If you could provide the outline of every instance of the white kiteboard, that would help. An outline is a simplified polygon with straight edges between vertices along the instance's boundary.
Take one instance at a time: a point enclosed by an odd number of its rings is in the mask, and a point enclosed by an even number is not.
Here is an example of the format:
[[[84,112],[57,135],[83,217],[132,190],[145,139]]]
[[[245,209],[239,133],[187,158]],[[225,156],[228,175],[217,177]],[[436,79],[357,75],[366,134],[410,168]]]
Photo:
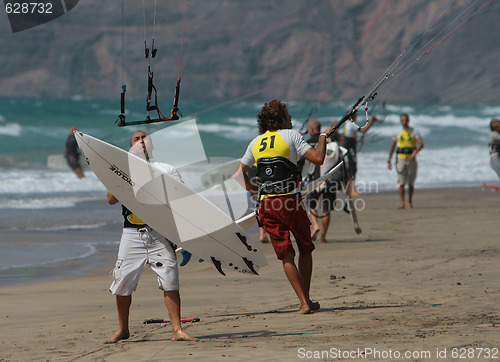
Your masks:
[[[256,274],[259,268],[267,265],[267,261],[254,240],[250,239],[249,235],[228,216],[209,201],[182,183],[174,179],[146,161],[122,149],[76,130],[75,136],[79,146],[91,169],[108,190],[124,205],[143,221],[171,241],[201,259],[212,262],[219,272],[224,275],[223,267],[241,272]]]

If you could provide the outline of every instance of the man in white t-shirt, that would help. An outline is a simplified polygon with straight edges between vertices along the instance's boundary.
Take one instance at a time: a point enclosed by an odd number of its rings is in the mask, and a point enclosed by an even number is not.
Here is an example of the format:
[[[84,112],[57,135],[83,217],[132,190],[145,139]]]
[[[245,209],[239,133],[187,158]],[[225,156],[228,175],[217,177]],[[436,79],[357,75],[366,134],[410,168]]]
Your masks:
[[[368,131],[377,120],[377,119],[374,115],[370,116],[366,125],[360,128],[354,123],[357,119],[357,111],[351,115],[351,121],[344,122],[343,132],[339,136],[342,140],[341,145],[349,151],[347,155],[348,161],[348,168],[351,179],[347,185],[350,195],[357,196],[358,194],[354,185],[357,172],[357,145],[360,140],[358,140],[358,132],[365,135]]]
[[[299,300],[299,314],[309,314],[320,307],[319,303],[311,300],[309,295],[312,270],[312,252],[315,248],[311,239],[310,228],[310,223],[301,197],[299,183],[301,177],[297,165],[297,160],[302,156],[318,166],[323,163],[326,151],[326,138],[328,132],[332,130],[333,126],[321,134],[316,149],[312,148],[297,131],[292,129],[291,117],[288,112],[288,105],[278,100],[273,100],[263,106],[257,117],[260,135],[255,138],[249,145],[242,159],[235,177],[246,189],[258,195],[259,204],[258,215],[261,224],[270,237],[277,257],[282,262],[285,273]],[[246,172],[256,163],[258,180],[257,184],[252,182]],[[295,263],[295,251],[290,240],[290,232],[294,235],[299,253],[299,269]]]

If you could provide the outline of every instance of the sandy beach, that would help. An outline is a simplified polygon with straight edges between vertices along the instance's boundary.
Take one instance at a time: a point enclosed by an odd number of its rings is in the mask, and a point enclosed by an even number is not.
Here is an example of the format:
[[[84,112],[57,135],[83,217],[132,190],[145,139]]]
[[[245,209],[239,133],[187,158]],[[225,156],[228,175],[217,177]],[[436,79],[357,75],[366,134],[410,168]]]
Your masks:
[[[413,209],[397,210],[399,202],[397,192],[362,194],[358,197],[358,207],[365,203],[365,208],[358,213],[363,233],[354,234],[349,215],[337,210],[333,215],[327,243],[316,243],[311,297],[321,303],[321,309],[312,315],[298,315],[296,298],[270,245],[261,245],[269,263],[257,276],[229,272],[223,278],[210,263],[193,260],[181,269],[182,317],[200,317],[200,322],[183,325],[190,335],[198,338],[199,342],[171,342],[171,328],[142,323],[149,318],[169,318],[152,272],[145,272],[133,297],[130,339],[113,345],[102,344],[117,328],[114,298],[108,290],[116,254],[109,252],[109,262],[82,277],[0,289],[0,361],[75,360],[79,361],[250,360],[264,361],[325,360],[401,360],[500,360],[500,305],[499,301],[500,247],[498,228],[500,193],[478,188],[460,189],[416,190]]]

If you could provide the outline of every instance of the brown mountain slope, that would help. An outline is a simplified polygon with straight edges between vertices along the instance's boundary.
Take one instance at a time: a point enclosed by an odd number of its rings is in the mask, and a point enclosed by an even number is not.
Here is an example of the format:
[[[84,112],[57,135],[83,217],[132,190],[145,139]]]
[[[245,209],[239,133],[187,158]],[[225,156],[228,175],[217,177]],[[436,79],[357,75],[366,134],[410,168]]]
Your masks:
[[[186,99],[222,100],[248,96],[254,99],[277,98],[315,102],[325,91],[379,11],[380,16],[361,42],[354,55],[325,96],[325,101],[353,101],[366,92],[447,2],[443,0],[348,0],[196,0],[189,3],[182,67],[182,96]],[[0,65],[0,96],[117,98],[123,79],[127,84],[129,97],[142,100],[146,92],[146,61],[144,57],[144,29],[142,0],[129,0],[124,3],[123,57],[121,2],[111,1],[85,0],[64,16],[36,28],[12,34],[5,14],[0,15]],[[433,27],[429,28],[415,48],[418,52],[413,59],[410,54],[401,58],[404,71],[382,88],[380,95],[391,101],[409,103],[492,102],[498,97],[500,82],[494,82],[500,75],[500,45],[497,39],[500,33],[500,2],[492,1],[426,55],[413,62],[487,1],[456,0],[448,5]],[[165,0],[158,3],[155,42],[158,53],[152,64],[160,97],[171,99],[177,76],[186,2]],[[146,8],[148,42],[151,43],[153,7]]]

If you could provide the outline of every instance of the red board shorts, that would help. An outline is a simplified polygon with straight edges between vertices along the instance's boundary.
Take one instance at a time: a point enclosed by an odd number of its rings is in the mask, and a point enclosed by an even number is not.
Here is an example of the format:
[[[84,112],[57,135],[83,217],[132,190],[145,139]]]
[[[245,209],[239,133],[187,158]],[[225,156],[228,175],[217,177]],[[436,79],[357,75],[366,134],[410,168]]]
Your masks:
[[[259,219],[265,230],[269,235],[276,254],[278,259],[282,260],[285,255],[290,251],[295,257],[295,252],[290,237],[290,231],[294,236],[300,253],[308,253],[313,251],[315,247],[311,239],[310,228],[311,223],[308,217],[300,194],[295,194],[262,199],[260,203],[258,213]]]

